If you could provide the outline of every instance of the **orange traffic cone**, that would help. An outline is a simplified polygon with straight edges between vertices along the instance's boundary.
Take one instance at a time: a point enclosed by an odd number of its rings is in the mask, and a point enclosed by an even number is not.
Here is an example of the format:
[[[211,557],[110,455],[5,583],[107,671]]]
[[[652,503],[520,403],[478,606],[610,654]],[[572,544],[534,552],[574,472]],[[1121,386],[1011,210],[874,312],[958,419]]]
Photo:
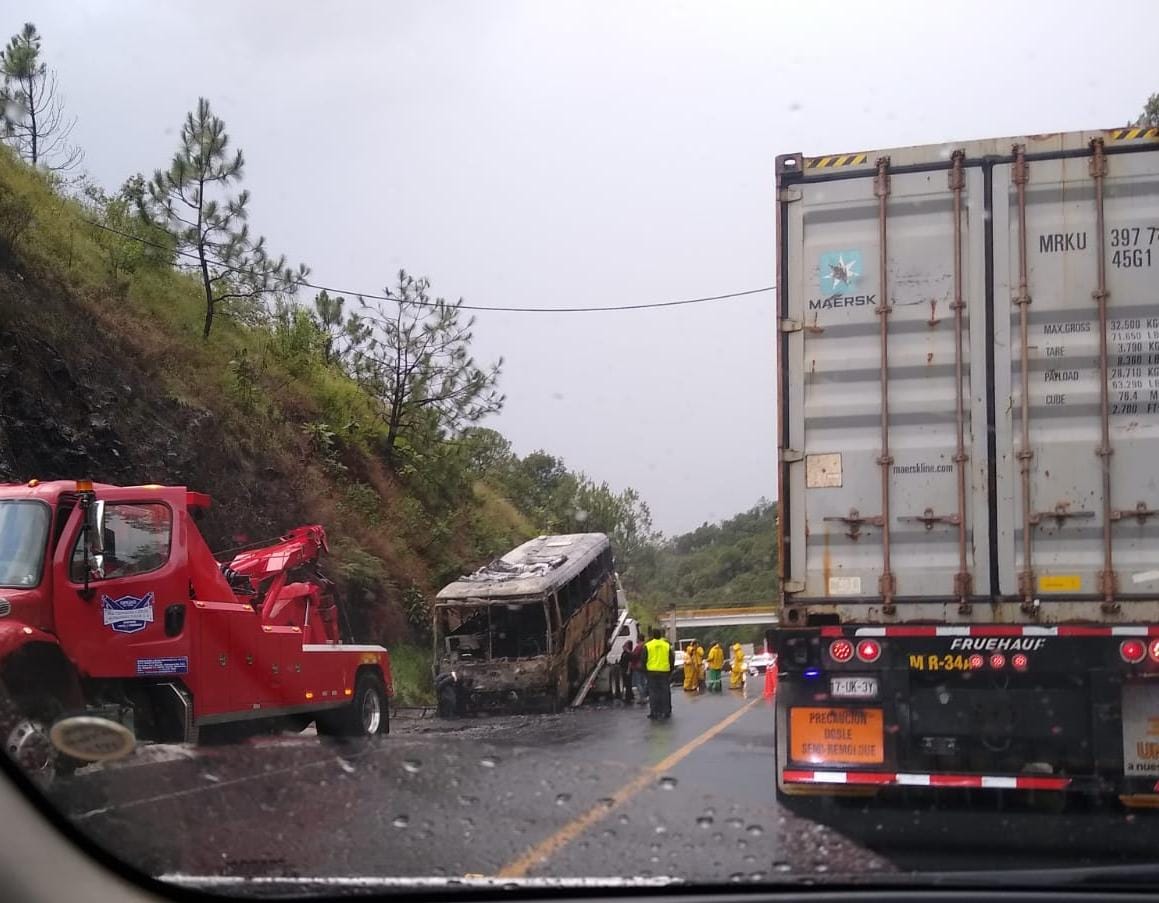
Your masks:
[[[777,667],[775,657],[768,665],[765,672],[764,698],[771,698],[775,695],[777,683]]]

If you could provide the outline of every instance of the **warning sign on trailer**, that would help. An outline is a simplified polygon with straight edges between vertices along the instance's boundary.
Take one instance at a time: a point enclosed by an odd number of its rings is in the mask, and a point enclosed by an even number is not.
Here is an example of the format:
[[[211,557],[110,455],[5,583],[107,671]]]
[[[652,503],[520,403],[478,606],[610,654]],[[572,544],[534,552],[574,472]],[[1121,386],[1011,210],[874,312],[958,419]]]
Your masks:
[[[1124,684],[1122,703],[1122,722],[1124,753],[1124,773],[1128,776],[1159,776],[1159,682]]]
[[[883,710],[868,708],[811,708],[795,707],[790,710],[790,757],[797,762],[816,764],[881,764],[884,760]]]

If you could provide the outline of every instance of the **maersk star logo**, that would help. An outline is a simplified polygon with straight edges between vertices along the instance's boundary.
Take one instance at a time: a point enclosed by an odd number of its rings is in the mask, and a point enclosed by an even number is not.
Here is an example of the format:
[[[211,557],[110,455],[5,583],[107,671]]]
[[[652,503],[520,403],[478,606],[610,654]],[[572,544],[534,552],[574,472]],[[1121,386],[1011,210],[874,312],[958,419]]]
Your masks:
[[[819,265],[820,277],[820,291],[826,295],[843,294],[851,291],[862,274],[861,252],[853,250],[826,253],[821,256]]]

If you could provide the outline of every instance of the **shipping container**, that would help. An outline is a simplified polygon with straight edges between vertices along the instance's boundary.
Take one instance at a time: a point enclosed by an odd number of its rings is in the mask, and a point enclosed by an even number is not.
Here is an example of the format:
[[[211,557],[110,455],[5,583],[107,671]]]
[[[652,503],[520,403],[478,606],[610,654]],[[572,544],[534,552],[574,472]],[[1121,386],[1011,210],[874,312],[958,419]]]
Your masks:
[[[1154,462],[1159,455],[1159,142],[1124,129],[941,145],[810,159],[798,155],[779,158],[780,470],[782,564],[785,604],[883,622],[936,619],[966,623],[993,619],[1047,623],[1090,617],[1155,619],[1159,611],[1159,498]]]
[[[1159,129],[1123,128],[777,159],[780,623],[769,639],[781,654],[777,714],[778,790],[874,789],[899,784],[1116,792],[1128,802],[1159,797],[1159,665]]]

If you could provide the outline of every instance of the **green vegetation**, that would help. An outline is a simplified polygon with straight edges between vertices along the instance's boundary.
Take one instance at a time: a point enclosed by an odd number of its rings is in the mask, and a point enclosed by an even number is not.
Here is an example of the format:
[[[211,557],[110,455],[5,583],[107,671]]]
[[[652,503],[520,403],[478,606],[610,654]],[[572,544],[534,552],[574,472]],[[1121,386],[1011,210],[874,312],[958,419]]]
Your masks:
[[[705,524],[695,530],[668,540],[655,547],[640,575],[638,592],[633,598],[637,617],[646,622],[656,622],[669,608],[718,607],[758,603],[773,604],[777,591],[775,542],[776,504],[762,500],[751,509],[719,524]],[[705,631],[700,642],[759,642],[763,636],[764,627],[718,628]]]
[[[390,652],[392,673],[395,685],[394,704],[402,706],[421,705],[432,705],[434,701],[433,676],[431,666],[431,651],[429,647],[406,643],[392,646]]]
[[[48,68],[42,57],[40,36],[33,23],[26,23],[0,54],[0,136],[10,141],[20,155],[32,165],[58,172],[71,170],[79,164],[83,156],[80,149],[70,144],[69,139],[75,120],[67,119],[57,88],[56,74]]]
[[[270,258],[263,237],[252,239],[247,225],[249,191],[231,194],[230,187],[243,179],[244,157],[241,149],[231,153],[224,122],[211,111],[209,101],[200,97],[196,110],[189,113],[180,133],[180,145],[167,170],[158,170],[142,189],[140,180],[130,180],[127,193],[134,193],[141,218],[172,236],[176,265],[192,267],[198,275],[205,298],[204,338],[208,338],[218,312],[252,319],[260,316],[264,299],[292,294],[309,271],[301,264],[296,272],[287,268],[285,257]]]

